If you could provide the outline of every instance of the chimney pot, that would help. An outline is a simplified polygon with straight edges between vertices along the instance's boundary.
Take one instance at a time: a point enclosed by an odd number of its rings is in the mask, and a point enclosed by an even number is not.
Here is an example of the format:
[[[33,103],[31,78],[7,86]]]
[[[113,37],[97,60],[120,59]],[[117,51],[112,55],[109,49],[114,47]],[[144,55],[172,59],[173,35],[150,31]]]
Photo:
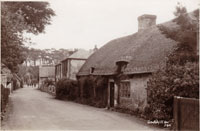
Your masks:
[[[140,31],[148,28],[154,25],[156,25],[156,15],[153,15],[145,14],[143,15],[138,17],[138,31]]]

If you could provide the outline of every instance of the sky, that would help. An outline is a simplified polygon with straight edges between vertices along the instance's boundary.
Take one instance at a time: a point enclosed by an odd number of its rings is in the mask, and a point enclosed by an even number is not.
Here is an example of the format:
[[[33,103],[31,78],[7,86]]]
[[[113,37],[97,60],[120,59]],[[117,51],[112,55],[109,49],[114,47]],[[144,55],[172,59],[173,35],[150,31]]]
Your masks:
[[[45,33],[40,34],[38,35],[26,34],[26,36],[31,38],[31,41],[35,44],[27,45],[32,48],[47,49],[53,48],[58,49],[62,48],[69,49],[79,48],[88,50],[93,49],[96,45],[98,49],[108,42],[114,39],[136,33],[138,29],[138,24],[137,17],[146,14],[152,14],[157,16],[156,22],[157,24],[165,22],[170,20],[174,18],[173,13],[178,2],[182,3],[182,5],[186,7],[189,12],[199,8],[199,0],[49,0],[50,6],[55,12],[56,16],[52,17],[51,25],[46,26]]]

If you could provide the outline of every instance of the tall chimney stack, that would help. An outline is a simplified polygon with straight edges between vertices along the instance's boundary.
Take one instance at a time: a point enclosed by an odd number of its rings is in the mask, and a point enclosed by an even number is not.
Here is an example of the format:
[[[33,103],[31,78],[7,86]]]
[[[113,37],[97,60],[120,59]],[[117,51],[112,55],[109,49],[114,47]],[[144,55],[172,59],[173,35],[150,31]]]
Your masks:
[[[151,15],[145,14],[143,15],[138,17],[138,31],[140,31],[150,27],[154,25],[156,25],[156,15]]]

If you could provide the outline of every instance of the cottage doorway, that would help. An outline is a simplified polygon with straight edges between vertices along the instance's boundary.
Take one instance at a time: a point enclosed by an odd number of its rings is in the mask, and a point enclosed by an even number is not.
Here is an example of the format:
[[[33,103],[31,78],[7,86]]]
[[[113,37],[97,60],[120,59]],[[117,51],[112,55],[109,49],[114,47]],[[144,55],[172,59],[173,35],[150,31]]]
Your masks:
[[[114,82],[110,82],[110,107],[114,107]]]

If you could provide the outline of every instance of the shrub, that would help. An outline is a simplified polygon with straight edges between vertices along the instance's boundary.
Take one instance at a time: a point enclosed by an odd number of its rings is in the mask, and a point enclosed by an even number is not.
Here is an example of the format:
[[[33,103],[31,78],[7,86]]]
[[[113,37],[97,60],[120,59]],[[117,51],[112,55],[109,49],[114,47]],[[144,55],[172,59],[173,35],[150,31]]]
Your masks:
[[[66,79],[63,79],[59,80],[56,84],[56,98],[58,99],[62,99],[75,100],[77,97],[77,81],[73,80]]]
[[[9,96],[10,92],[9,88],[5,88],[1,83],[1,112],[3,112],[4,111],[9,99]]]
[[[173,97],[176,96],[186,97],[193,98],[199,98],[199,65],[196,63],[187,63],[183,66],[179,65],[167,65],[166,69],[162,70],[159,71],[154,74],[147,84],[148,85],[147,90],[147,101],[149,105],[149,109],[146,109],[149,114],[149,119],[168,120],[172,119],[173,115]]]
[[[42,83],[39,88],[40,88],[41,91],[49,92],[49,88],[52,86],[55,86],[55,82],[53,80],[49,79],[45,79],[43,83],[42,81]]]
[[[13,90],[15,90],[19,88],[17,83],[17,79],[15,78],[11,79],[13,80]]]
[[[83,77],[79,78],[78,82],[79,84],[79,96],[81,101],[79,102],[90,105],[97,107],[105,107],[107,104],[107,78],[106,78],[99,76],[86,76],[88,77]]]
[[[50,79],[46,79],[44,82],[45,85],[47,86],[54,85],[54,81]]]

